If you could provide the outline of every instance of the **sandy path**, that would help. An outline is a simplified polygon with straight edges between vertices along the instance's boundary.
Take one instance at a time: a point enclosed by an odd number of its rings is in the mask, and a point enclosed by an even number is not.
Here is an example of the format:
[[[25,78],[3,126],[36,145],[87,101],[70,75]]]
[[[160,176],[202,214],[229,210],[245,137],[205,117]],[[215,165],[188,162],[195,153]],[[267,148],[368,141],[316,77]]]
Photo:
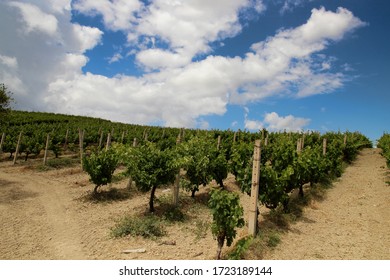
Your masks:
[[[269,253],[265,258],[270,259],[384,259],[390,259],[390,187],[386,182],[386,162],[377,149],[364,149],[355,162],[345,170],[343,175],[326,194],[326,198],[321,202],[317,202],[306,208],[302,221],[291,226],[291,230],[282,237],[282,242],[274,251]]]
[[[0,232],[2,239],[0,247],[0,251],[6,253],[1,258],[12,258],[16,256],[29,259],[82,259],[85,257],[81,249],[81,245],[79,227],[77,220],[73,219],[75,213],[72,209],[72,199],[69,193],[60,188],[53,178],[48,179],[42,174],[26,174],[19,172],[11,174],[0,171],[1,176],[0,213],[2,221],[2,226]]]

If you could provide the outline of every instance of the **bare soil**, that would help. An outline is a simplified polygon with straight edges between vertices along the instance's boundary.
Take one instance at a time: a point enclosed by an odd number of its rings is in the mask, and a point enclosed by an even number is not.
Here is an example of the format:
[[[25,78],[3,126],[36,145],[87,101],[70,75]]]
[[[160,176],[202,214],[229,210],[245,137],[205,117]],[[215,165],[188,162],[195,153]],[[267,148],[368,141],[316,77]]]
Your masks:
[[[126,190],[127,180],[123,180],[102,189],[106,191],[115,189],[119,195],[116,199],[97,201],[90,198],[93,187],[87,176],[78,166],[39,172],[36,167],[42,161],[37,159],[26,162],[18,161],[15,166],[9,161],[0,161],[0,259],[160,259],[215,259],[217,244],[213,238],[207,224],[211,222],[211,216],[207,206],[207,193],[213,185],[202,188],[195,199],[189,198],[190,193],[180,192],[181,205],[187,214],[185,222],[166,223],[165,228],[167,232],[165,236],[155,240],[129,236],[121,238],[113,238],[110,234],[111,230],[122,217],[132,215],[141,215],[147,211],[149,194],[140,193],[133,188]],[[343,175],[326,193],[324,200],[314,200],[304,210],[303,217],[297,222],[291,225],[287,233],[283,234],[279,245],[265,254],[266,259],[390,259],[390,191],[388,171],[378,149],[365,149],[354,163],[348,167]],[[156,216],[161,212],[164,205],[171,200],[171,188],[161,188],[156,193]],[[226,181],[227,188],[238,189],[231,175]],[[249,202],[249,197],[241,193],[241,202],[245,210]],[[239,229],[237,239],[247,235],[247,228]],[[146,249],[136,253],[123,253],[131,249]]]
[[[364,149],[352,165],[348,166],[340,179],[333,183],[322,201],[312,201],[309,206],[304,209],[303,218],[291,226],[289,232],[283,236],[281,244],[274,250],[265,255],[266,259],[306,260],[315,259],[340,260],[390,260],[390,195],[389,174],[385,160],[380,154],[380,149]]]

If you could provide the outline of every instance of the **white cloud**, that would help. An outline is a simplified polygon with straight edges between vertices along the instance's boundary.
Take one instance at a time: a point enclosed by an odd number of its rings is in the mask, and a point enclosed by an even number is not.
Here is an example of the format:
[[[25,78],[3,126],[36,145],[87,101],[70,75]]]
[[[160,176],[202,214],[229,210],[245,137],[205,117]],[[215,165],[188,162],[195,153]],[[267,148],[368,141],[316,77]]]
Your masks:
[[[329,72],[323,66],[327,58],[312,58],[313,54],[326,48],[331,41],[340,40],[347,33],[364,24],[345,9],[340,9],[335,13],[321,9],[312,11],[312,15],[306,24],[293,29],[283,30],[262,42],[256,43],[244,57],[227,57],[208,55],[198,61],[193,61],[197,54],[206,54],[211,51],[211,44],[238,34],[242,29],[239,16],[243,9],[255,8],[259,12],[264,11],[263,1],[206,1],[202,0],[180,1],[153,1],[147,6],[135,1],[103,1],[79,0],[72,5],[81,13],[102,15],[106,28],[123,31],[134,42],[140,42],[135,51],[137,63],[150,70],[158,70],[136,77],[121,75],[109,78],[91,73],[83,73],[82,68],[89,62],[85,52],[100,44],[103,32],[97,28],[84,26],[71,22],[71,12],[68,8],[69,1],[59,1],[65,6],[44,6],[45,0],[37,1],[36,9],[57,22],[56,28],[51,30],[39,25],[18,21],[21,3],[10,6],[0,2],[0,26],[8,26],[0,29],[0,38],[4,39],[0,45],[0,79],[7,84],[11,83],[20,107],[36,110],[43,110],[103,117],[113,120],[144,124],[151,123],[162,123],[171,126],[204,127],[209,125],[202,117],[213,114],[224,115],[228,104],[245,104],[277,94],[301,97],[327,92],[343,86],[343,74]],[[292,130],[304,127],[309,120],[289,116],[280,118],[275,112],[261,121],[246,119],[245,126],[253,128],[269,127],[275,129],[283,126]],[[20,36],[16,31],[28,25],[37,34]],[[321,35],[315,34],[316,25],[325,23],[331,26],[321,28]],[[109,59],[110,63],[120,60],[121,56],[119,52]],[[28,44],[22,43],[28,38]],[[340,28],[331,27],[339,24]]]
[[[264,124],[260,121],[255,120],[245,119],[244,123],[245,129],[252,130],[260,130],[264,128]]]
[[[300,6],[304,5],[305,2],[311,2],[314,0],[284,0],[284,2],[282,8],[280,9],[280,13],[283,14],[287,13],[285,12],[290,12],[294,10],[296,8]]]
[[[279,131],[283,130],[290,131],[299,131],[301,130],[310,123],[310,119],[295,117],[291,115],[290,115],[283,117],[279,116],[276,112],[271,112],[273,113],[267,113],[265,116],[264,121],[267,125],[267,129],[273,131]]]
[[[89,15],[93,16],[98,15],[102,15],[104,24],[106,28],[114,31],[125,30],[129,30],[133,28],[134,24],[137,20],[135,15],[143,6],[141,1],[135,0],[78,0],[73,3],[73,8],[79,12]]]
[[[120,61],[122,58],[123,60],[123,56],[119,53],[115,53],[112,57],[108,59],[109,64],[113,64],[112,63]]]
[[[173,68],[181,67],[187,65],[191,62],[190,57],[183,56],[177,53],[173,53],[165,50],[155,48],[157,49],[147,49],[140,52],[136,55],[136,60],[147,68],[145,69],[152,69]]]
[[[49,94],[48,90],[49,84],[58,79],[71,80],[82,74],[82,68],[88,60],[84,53],[87,49],[94,48],[100,41],[102,33],[98,28],[81,26],[70,22],[69,1],[55,1],[37,0],[32,4],[13,1],[9,2],[0,2],[0,26],[5,28],[0,28],[0,37],[3,41],[0,45],[0,56],[7,57],[8,65],[0,64],[0,81],[6,83],[14,94],[17,108],[36,110],[52,110],[44,102],[44,98]],[[9,68],[11,62],[14,68]]]
[[[116,31],[123,31],[132,45],[138,47],[141,52],[137,56],[138,62],[142,64],[148,69],[164,68],[173,66],[179,67],[189,63],[195,55],[208,53],[212,51],[209,43],[237,35],[242,29],[239,18],[240,11],[252,8],[258,13],[265,11],[265,6],[261,0],[238,0],[234,1],[216,0],[211,1],[205,0],[178,0],[174,1],[156,0],[147,4],[136,0],[116,0],[112,1],[106,0],[78,0],[72,6],[79,12],[91,16],[102,15],[105,28]],[[155,49],[155,42],[168,46],[168,50]],[[164,57],[160,62],[155,60],[160,54]]]
[[[34,31],[42,32],[51,35],[55,34],[57,32],[58,22],[55,16],[48,14],[44,12],[38,7],[32,4],[13,1],[9,3],[10,6],[18,8],[22,14],[22,18],[25,24],[25,29],[27,33]]]
[[[12,57],[6,56],[0,54],[0,63],[7,67],[12,69],[14,70],[18,68],[18,64],[17,59],[16,57]]]
[[[289,115],[284,117],[280,116],[275,112],[271,113],[267,113],[262,121],[256,120],[248,119],[246,113],[244,124],[246,129],[251,130],[260,130],[264,128],[270,131],[284,131],[282,130],[291,131],[299,131],[303,130],[305,126],[306,126],[310,123],[310,119],[296,117]]]
[[[77,49],[78,52],[83,53],[87,50],[94,48],[100,41],[103,34],[103,32],[97,28],[93,27],[86,26],[82,26],[76,23],[72,25],[73,29],[73,35],[78,42],[79,43]]]

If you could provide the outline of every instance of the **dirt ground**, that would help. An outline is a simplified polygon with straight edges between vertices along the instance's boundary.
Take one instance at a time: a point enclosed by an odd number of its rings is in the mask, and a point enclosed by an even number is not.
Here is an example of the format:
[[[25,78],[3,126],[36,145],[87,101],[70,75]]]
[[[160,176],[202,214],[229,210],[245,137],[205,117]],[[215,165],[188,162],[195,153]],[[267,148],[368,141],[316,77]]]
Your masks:
[[[165,225],[167,235],[157,240],[153,240],[136,237],[111,238],[110,231],[120,219],[127,215],[141,214],[147,210],[149,194],[141,194],[134,189],[126,190],[127,181],[123,180],[112,184],[111,188],[127,194],[120,199],[99,202],[89,199],[93,186],[88,180],[88,175],[82,172],[80,167],[71,167],[41,172],[31,166],[40,164],[41,160],[29,160],[27,164],[21,160],[15,166],[9,161],[0,161],[0,259],[140,259],[214,259],[217,245],[206,225],[212,218],[206,206],[206,194],[210,187],[203,188],[194,201],[189,197],[189,193],[180,192],[181,203],[187,210],[188,216],[185,222],[178,222]],[[267,253],[265,259],[390,259],[390,188],[387,168],[377,149],[365,149],[352,165],[348,167],[342,177],[327,192],[324,200],[312,202],[304,211],[303,218],[291,226],[289,231],[281,236],[281,242],[274,250]],[[171,189],[162,189],[157,191],[156,209],[171,199]],[[249,197],[241,194],[241,202],[245,209],[249,202]],[[229,177],[225,184],[230,188],[235,188],[234,179]],[[122,252],[131,249],[145,249],[144,252],[130,253]],[[248,231],[244,228],[239,230],[238,237],[246,236]]]

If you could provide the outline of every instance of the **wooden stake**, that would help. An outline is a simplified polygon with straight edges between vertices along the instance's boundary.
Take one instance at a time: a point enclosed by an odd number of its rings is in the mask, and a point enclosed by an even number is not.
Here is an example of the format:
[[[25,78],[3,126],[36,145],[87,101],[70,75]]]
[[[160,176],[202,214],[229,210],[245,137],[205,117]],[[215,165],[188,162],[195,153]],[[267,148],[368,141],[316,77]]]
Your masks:
[[[108,150],[111,144],[111,135],[112,134],[108,133],[107,137],[106,148],[106,152]]]
[[[103,138],[104,133],[103,132],[100,128],[99,131],[100,129],[100,133],[99,146],[98,145],[99,151],[101,149]]]
[[[133,147],[136,147],[137,145],[137,138],[134,138],[133,141]]]
[[[2,152],[2,147],[4,143],[5,135],[5,134],[3,131],[0,143],[0,155]]]
[[[326,154],[327,144],[327,140],[325,137],[323,140],[323,156],[327,155]]]
[[[82,167],[83,165],[83,144],[84,134],[84,130],[81,131],[79,128],[79,141],[80,157],[80,161]]]
[[[260,174],[261,146],[261,140],[256,140],[255,143],[253,161],[252,178],[251,195],[249,208],[248,231],[249,234],[255,236],[257,232],[257,223],[258,209],[257,205],[259,192]]]
[[[221,142],[221,136],[220,135],[218,136],[217,149],[219,150]]]
[[[344,143],[343,141],[344,145],[345,146],[347,142],[347,134],[345,134],[344,137]]]
[[[302,146],[301,142],[302,140],[300,137],[297,141],[297,153],[300,154],[301,152]]]
[[[47,137],[47,138],[46,142],[44,155],[43,164],[46,165],[47,159],[48,149],[49,147],[50,135],[48,132]]]
[[[67,148],[68,139],[69,133],[69,129],[67,129],[65,137],[64,148],[65,151]]]
[[[175,180],[173,187],[173,205],[176,206],[178,205],[179,199],[180,180],[180,169],[179,169],[176,175]],[[179,145],[181,142],[181,132],[180,132],[177,138],[176,144]]]
[[[20,132],[18,139],[18,140],[15,153],[13,163],[14,164],[16,163],[17,157],[19,152],[20,144],[22,136],[22,132]]]

